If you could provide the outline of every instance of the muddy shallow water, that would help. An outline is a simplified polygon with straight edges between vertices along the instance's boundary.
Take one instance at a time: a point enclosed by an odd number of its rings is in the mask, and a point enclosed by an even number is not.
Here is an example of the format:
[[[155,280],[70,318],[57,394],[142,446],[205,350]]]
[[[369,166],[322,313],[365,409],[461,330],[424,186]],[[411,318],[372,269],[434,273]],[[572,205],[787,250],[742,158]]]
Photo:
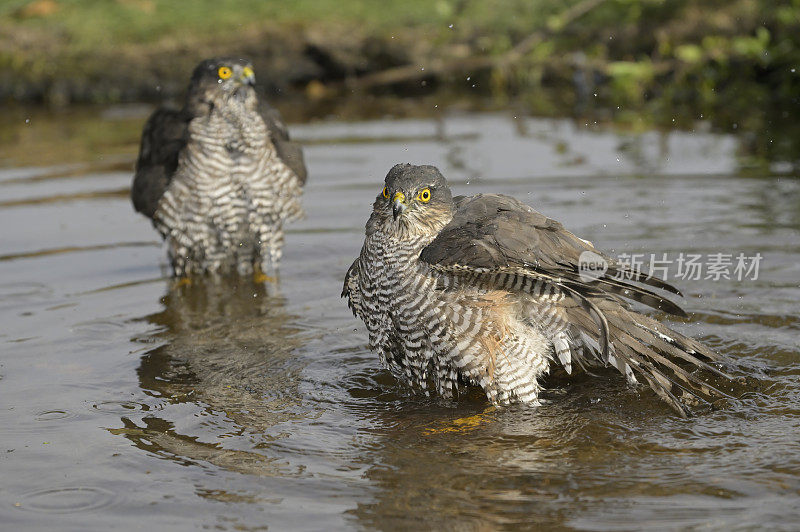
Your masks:
[[[63,120],[43,125],[56,154],[39,135],[18,134],[4,140],[0,170],[0,518],[6,528],[191,530],[443,528],[494,529],[521,524],[599,530],[637,528],[797,528],[800,509],[800,182],[789,176],[742,176],[737,137],[694,132],[628,134],[579,122],[516,117],[512,114],[440,113],[436,118],[345,122],[325,120],[293,126],[294,135],[305,143],[310,176],[304,202],[309,216],[289,229],[280,283],[261,286],[237,278],[177,287],[167,277],[165,254],[147,220],[132,211],[127,195],[141,111],[98,111],[76,124]],[[757,279],[675,279],[693,319],[672,324],[731,357],[733,373],[757,378],[735,390],[736,399],[685,421],[647,390],[631,388],[613,373],[550,382],[543,407],[491,409],[478,393],[451,405],[411,395],[385,371],[366,346],[366,332],[339,297],[343,274],[360,248],[371,203],[390,165],[402,161],[437,164],[458,193],[503,192],[524,200],[610,253],[763,255]],[[110,134],[104,128],[117,120],[123,132]],[[84,130],[87,142],[71,145]]]

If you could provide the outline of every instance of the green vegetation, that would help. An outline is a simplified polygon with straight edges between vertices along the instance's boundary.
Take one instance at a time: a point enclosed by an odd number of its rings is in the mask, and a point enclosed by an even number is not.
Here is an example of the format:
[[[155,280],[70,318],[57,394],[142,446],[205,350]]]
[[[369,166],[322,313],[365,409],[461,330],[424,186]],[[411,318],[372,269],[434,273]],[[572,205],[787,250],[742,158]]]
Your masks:
[[[423,0],[408,0],[401,3],[356,1],[318,0],[293,0],[289,2],[254,0],[202,0],[182,1],[160,0],[11,0],[0,6],[0,19],[5,27],[59,35],[62,42],[70,48],[70,53],[96,52],[103,47],[113,47],[131,44],[154,44],[172,40],[188,42],[203,40],[227,39],[239,32],[272,25],[356,24],[377,29],[420,23],[430,17],[430,2]]]
[[[510,65],[503,65],[489,89],[527,88],[560,76],[559,69],[589,68],[609,78],[614,98],[627,103],[648,98],[666,80],[699,89],[701,99],[716,98],[712,93],[733,76],[771,83],[783,90],[794,90],[800,74],[791,70],[800,65],[800,0],[767,1],[747,0],[406,0],[397,3],[362,0],[294,0],[286,3],[273,0],[197,0],[190,2],[163,0],[7,0],[0,5],[0,57],[6,94],[11,86],[31,85],[30,90],[16,91],[17,95],[39,97],[60,80],[98,79],[134,68],[160,75],[163,68],[193,64],[201,54],[217,49],[269,56],[286,48],[306,55],[310,46],[341,62],[349,74],[418,61],[462,59],[466,56],[502,56],[531,34],[542,31],[546,36]],[[369,46],[388,56],[384,64],[369,64]],[[584,9],[573,21],[563,19],[575,5]],[[287,80],[307,82],[314,77],[307,75]],[[320,79],[334,77],[321,66]],[[106,99],[119,99],[125,91],[106,95]]]
[[[641,121],[689,126],[698,118],[711,116],[723,128],[763,131],[782,121],[792,125],[800,107],[800,0],[406,0],[397,3],[372,0],[198,0],[186,3],[173,0],[7,0],[0,4],[0,100],[28,100],[60,105],[76,101],[99,102],[158,100],[178,94],[184,88],[188,71],[202,57],[232,52],[253,58],[261,83],[271,92],[295,93],[318,99],[361,90],[386,94],[419,94],[442,88],[492,96],[501,101],[513,98],[539,113],[586,114],[634,123]]]

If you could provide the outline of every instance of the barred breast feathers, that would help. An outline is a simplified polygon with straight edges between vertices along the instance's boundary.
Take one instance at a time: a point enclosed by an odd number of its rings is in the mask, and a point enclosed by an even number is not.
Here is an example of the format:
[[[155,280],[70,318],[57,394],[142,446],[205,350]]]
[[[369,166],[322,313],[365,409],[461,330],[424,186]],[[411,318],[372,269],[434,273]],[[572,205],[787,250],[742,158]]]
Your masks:
[[[303,212],[299,200],[302,190],[297,177],[278,157],[267,135],[266,125],[258,114],[254,113],[246,120],[229,120],[223,116],[213,115],[192,120],[189,126],[190,139],[180,156],[177,170],[170,186],[161,199],[154,220],[159,231],[170,241],[171,255],[182,267],[217,270],[235,265],[239,270],[250,271],[253,261],[268,259],[276,263],[280,258],[283,223],[301,217]],[[189,257],[187,262],[178,257]],[[251,243],[241,247],[241,242]]]
[[[262,115],[255,89],[255,75],[251,63],[239,57],[217,57],[201,61],[193,71],[183,107],[179,110],[160,108],[149,118],[144,128],[131,194],[135,209],[149,217],[167,243],[174,273],[180,275],[234,268],[243,274],[258,265],[278,267],[284,237],[283,223],[303,216],[300,198],[306,174],[301,147],[290,140],[288,132],[277,111],[265,104]]]
[[[364,320],[370,334],[370,344],[387,367],[414,386],[425,390],[430,381],[441,396],[452,397],[458,393],[458,382],[464,382],[482,386],[493,403],[506,404],[517,401],[535,403],[539,388],[537,378],[548,370],[548,344],[543,335],[526,329],[519,321],[519,305],[507,291],[479,289],[463,286],[450,290],[441,290],[441,276],[417,260],[419,252],[433,237],[404,241],[375,228],[366,241],[360,257],[353,264],[347,274],[343,291],[354,313]]]

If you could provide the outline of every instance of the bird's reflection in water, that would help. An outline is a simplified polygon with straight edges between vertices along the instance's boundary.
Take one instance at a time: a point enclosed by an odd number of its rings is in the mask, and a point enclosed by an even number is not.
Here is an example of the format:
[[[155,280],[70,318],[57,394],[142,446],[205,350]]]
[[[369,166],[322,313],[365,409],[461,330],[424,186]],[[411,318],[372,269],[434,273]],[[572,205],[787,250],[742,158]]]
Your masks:
[[[689,469],[698,455],[725,463],[719,442],[694,434],[694,426],[704,424],[704,431],[716,430],[725,413],[699,415],[688,425],[648,390],[632,388],[623,382],[583,375],[566,379],[548,379],[541,406],[489,407],[479,394],[469,395],[454,406],[422,398],[376,397],[372,414],[375,418],[371,456],[363,461],[372,463],[362,475],[377,489],[370,500],[360,502],[350,513],[364,529],[404,529],[417,522],[422,528],[478,530],[505,528],[569,529],[572,519],[614,519],[607,500],[617,496],[644,507],[658,501],[677,512],[686,511],[686,502],[697,496],[733,496],[698,474],[668,482],[663,481],[671,467]],[[734,429],[726,439],[737,440]]]
[[[490,407],[477,392],[464,399],[455,407],[421,399],[405,404],[401,414],[391,415],[397,408],[390,408],[380,414],[382,431],[374,446],[373,465],[363,474],[377,489],[371,500],[362,502],[349,513],[366,529],[409,528],[409,523],[417,522],[434,529],[491,529],[525,523],[545,527],[563,526],[562,505],[560,501],[570,489],[570,463],[577,442],[589,424],[588,417],[567,412],[582,401],[568,399],[569,407],[554,403],[537,409],[521,406],[501,408]]]
[[[143,319],[159,327],[151,336],[133,340],[160,344],[144,354],[137,370],[141,389],[147,394],[160,399],[158,407],[152,408],[142,418],[122,417],[124,428],[113,430],[128,438],[139,448],[184,463],[208,463],[229,470],[258,475],[291,475],[292,471],[269,456],[269,443],[281,436],[275,425],[303,416],[298,389],[298,376],[304,363],[292,354],[302,343],[298,331],[289,325],[297,320],[286,312],[284,300],[262,284],[236,277],[212,280],[201,279],[171,287],[163,298],[164,309]]]

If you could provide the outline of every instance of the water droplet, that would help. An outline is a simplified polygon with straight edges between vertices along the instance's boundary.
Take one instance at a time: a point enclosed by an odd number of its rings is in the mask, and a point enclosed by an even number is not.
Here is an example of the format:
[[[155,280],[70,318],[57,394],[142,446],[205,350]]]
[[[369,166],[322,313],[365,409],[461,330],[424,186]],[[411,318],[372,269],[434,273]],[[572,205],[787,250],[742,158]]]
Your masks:
[[[25,121],[26,124],[30,124],[31,122],[30,118],[26,118]]]
[[[620,162],[620,158],[618,157],[616,157],[616,161],[619,162]]]
[[[795,73],[796,71],[796,69],[794,68],[792,68],[790,69],[791,73]]]
[[[471,76],[469,76],[465,79],[468,81],[472,80],[471,79]]]
[[[453,29],[454,25],[452,24],[451,23],[448,27],[451,29]]]

